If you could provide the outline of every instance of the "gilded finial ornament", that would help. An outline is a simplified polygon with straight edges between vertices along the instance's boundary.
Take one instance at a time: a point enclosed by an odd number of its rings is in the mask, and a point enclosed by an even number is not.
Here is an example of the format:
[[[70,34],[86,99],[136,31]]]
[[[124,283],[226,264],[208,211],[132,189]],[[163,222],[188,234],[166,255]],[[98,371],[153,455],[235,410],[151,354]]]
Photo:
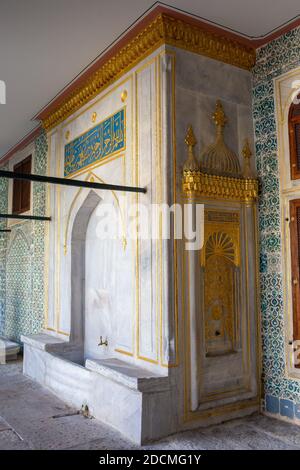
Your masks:
[[[193,129],[191,125],[188,128],[187,133],[185,138],[185,142],[189,148],[190,151],[197,143],[196,137],[195,137]]]
[[[243,175],[245,178],[248,178],[252,176],[251,165],[251,160],[252,152],[250,146],[249,140],[247,139],[245,139],[244,148],[243,146],[242,154],[244,158],[244,162]]]
[[[185,142],[188,148],[188,156],[186,161],[184,165],[184,170],[193,171],[198,171],[199,169],[199,164],[194,154],[194,148],[197,143],[197,141],[192,127],[191,124],[188,128],[185,139]]]
[[[97,118],[97,113],[95,112],[93,112],[91,119],[92,122],[95,123]]]
[[[224,111],[223,106],[220,100],[217,100],[216,105],[216,109],[212,116],[215,123],[217,127],[219,127],[223,128],[227,122],[227,118]]]
[[[128,94],[127,90],[125,88],[121,94],[121,101],[124,103],[126,101]]]

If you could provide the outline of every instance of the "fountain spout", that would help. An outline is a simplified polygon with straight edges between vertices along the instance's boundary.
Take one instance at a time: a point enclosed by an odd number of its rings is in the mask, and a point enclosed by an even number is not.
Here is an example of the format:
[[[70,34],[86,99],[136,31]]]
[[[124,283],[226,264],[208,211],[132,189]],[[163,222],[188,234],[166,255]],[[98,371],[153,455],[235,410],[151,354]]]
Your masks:
[[[103,337],[101,335],[100,337],[100,341],[98,345],[99,346],[105,346],[107,347],[108,345],[108,341],[106,337],[105,341],[103,341]]]

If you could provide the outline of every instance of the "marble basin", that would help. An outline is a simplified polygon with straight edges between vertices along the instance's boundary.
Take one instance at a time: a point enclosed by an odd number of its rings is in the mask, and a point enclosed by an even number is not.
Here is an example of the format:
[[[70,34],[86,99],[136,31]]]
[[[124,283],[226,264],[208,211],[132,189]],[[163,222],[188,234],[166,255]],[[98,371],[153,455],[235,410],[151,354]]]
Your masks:
[[[137,366],[115,358],[91,359],[83,360],[81,352],[75,345],[46,334],[21,337],[24,344],[24,353],[23,372],[52,391],[68,404],[78,409],[87,408],[90,415],[112,426],[136,443],[141,444],[170,434],[172,420],[169,377],[156,374]]]

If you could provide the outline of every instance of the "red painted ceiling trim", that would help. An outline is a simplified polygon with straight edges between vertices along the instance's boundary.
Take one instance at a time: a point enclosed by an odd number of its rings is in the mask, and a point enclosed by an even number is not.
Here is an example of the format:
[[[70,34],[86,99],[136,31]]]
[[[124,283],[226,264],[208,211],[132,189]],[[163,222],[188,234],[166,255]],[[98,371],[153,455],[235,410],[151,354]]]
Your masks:
[[[256,49],[261,47],[278,38],[284,34],[294,29],[299,26],[300,26],[300,18],[299,18],[286,25],[274,32],[266,36],[259,39],[255,39],[251,40],[252,45],[256,48]]]

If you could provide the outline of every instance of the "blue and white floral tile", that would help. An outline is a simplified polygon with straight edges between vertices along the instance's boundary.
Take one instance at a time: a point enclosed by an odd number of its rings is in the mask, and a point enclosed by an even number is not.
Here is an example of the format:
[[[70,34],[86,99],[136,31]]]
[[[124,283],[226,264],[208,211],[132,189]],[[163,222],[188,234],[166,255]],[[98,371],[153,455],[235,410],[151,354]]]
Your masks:
[[[263,382],[264,392],[266,396],[267,410],[276,413],[282,413],[286,417],[294,418],[294,408],[300,416],[300,411],[297,407],[300,402],[300,382],[286,377],[285,356],[286,352],[283,301],[281,233],[278,158],[274,97],[274,79],[286,72],[291,70],[300,64],[300,28],[296,28],[261,48],[257,52],[257,61],[253,71],[253,114],[255,133],[256,165],[260,183],[259,214],[260,242],[260,277],[262,326]]]

